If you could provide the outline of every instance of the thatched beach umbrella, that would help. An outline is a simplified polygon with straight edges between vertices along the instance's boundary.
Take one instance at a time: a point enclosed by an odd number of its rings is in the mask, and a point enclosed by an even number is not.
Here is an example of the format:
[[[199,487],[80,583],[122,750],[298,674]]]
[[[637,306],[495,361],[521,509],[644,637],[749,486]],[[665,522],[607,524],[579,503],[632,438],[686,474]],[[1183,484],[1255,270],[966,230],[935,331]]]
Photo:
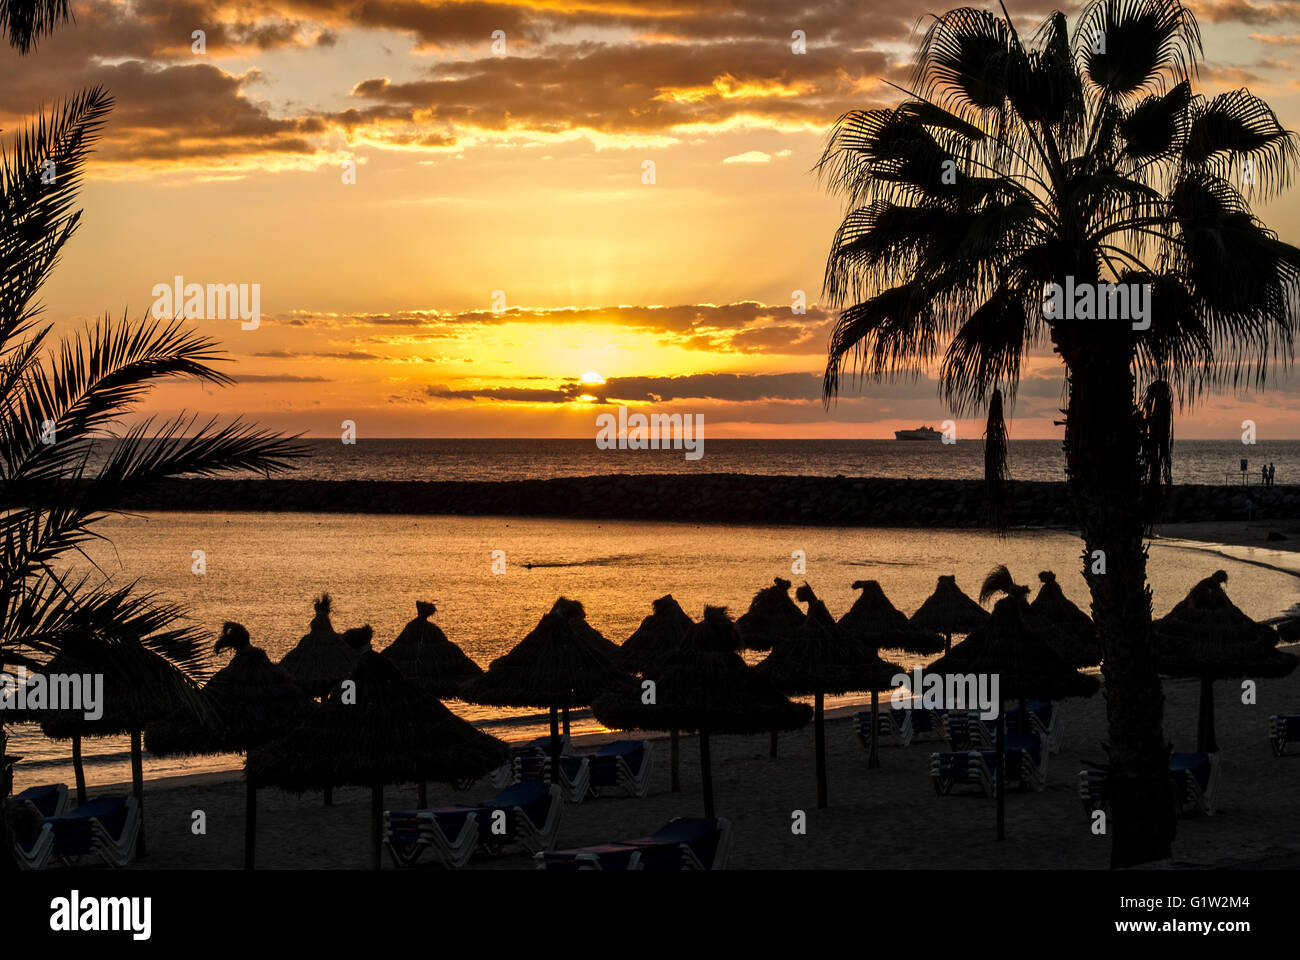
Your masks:
[[[454,698],[463,684],[482,675],[482,669],[454,643],[450,641],[442,630],[428,619],[437,609],[433,603],[417,601],[417,616],[407,623],[397,638],[381,651],[381,655],[389,659],[404,677],[415,682],[422,691],[438,699]]]
[[[347,678],[356,665],[357,655],[343,640],[342,635],[335,631],[330,620],[331,600],[329,594],[322,594],[314,603],[315,615],[310,624],[308,634],[302,637],[298,644],[283,657],[279,664],[296,684],[312,697],[320,698],[329,694],[343,679]]]
[[[559,597],[551,610],[570,620],[576,634],[590,643],[601,653],[617,664],[620,647],[589,624],[586,618],[585,610],[581,602],[564,597]],[[570,730],[569,707],[562,707],[561,714],[563,735],[568,738]]]
[[[957,585],[954,575],[940,575],[934,591],[909,619],[912,625],[921,629],[943,634],[945,642],[944,651],[951,650],[951,642],[953,634],[966,634],[986,621],[989,615],[977,602],[965,594]]]
[[[1102,658],[1102,648],[1096,627],[1090,616],[1068,599],[1062,591],[1052,571],[1043,571],[1038,574],[1041,584],[1037,597],[1029,604],[1031,611],[1048,621],[1053,628],[1045,639],[1067,663],[1076,668],[1099,665]]]
[[[1297,657],[1275,648],[1279,638],[1275,630],[1253,620],[1231,602],[1223,588],[1228,578],[1226,572],[1220,570],[1196,584],[1171,612],[1152,624],[1156,635],[1160,672],[1168,675],[1199,678],[1201,683],[1197,738],[1197,752],[1215,752],[1218,748],[1215,734],[1213,681],[1246,677],[1273,678],[1288,675],[1297,667]]]
[[[279,739],[248,751],[244,772],[254,788],[273,786],[295,793],[346,785],[368,787],[371,791],[371,867],[378,870],[382,845],[383,785],[429,780],[446,782],[482,776],[509,758],[508,745],[480,731],[419,690],[412,681],[404,679],[391,662],[370,650],[362,653],[351,676],[356,688],[349,694],[337,691],[296,730]]]
[[[851,638],[876,649],[895,649],[919,655],[928,655],[940,652],[945,648],[943,638],[936,632],[914,624],[888,600],[877,580],[858,580],[853,583],[853,589],[861,591],[851,608],[840,618],[839,625]]]
[[[827,807],[827,794],[824,719],[824,698],[827,693],[834,695],[862,691],[876,692],[891,687],[893,678],[902,672],[902,667],[880,659],[873,648],[852,639],[835,621],[821,600],[817,598],[809,584],[805,583],[796,592],[796,598],[808,604],[808,612],[802,625],[787,639],[779,642],[755,670],[769,679],[782,693],[792,696],[814,695],[815,761],[818,809]]]
[[[753,598],[746,613],[736,620],[735,624],[745,649],[760,651],[769,651],[778,643],[792,635],[803,623],[804,613],[789,596],[791,581],[775,576],[773,585],[762,589]],[[776,759],[779,735],[775,729],[771,732],[769,757]]]
[[[768,651],[777,643],[789,637],[803,623],[804,613],[789,596],[791,581],[776,576],[772,585],[759,590],[752,599],[747,612],[734,621],[745,649]]]
[[[536,627],[508,653],[492,662],[485,674],[461,688],[460,697],[467,702],[496,706],[519,707],[544,707],[549,710],[553,783],[560,783],[560,741],[558,711],[562,708],[587,706],[599,695],[612,691],[629,691],[635,688],[634,680],[617,666],[592,642],[577,631],[575,618],[555,608],[543,616]]]
[[[926,668],[926,675],[998,677],[997,784],[997,838],[1005,838],[1005,718],[1001,700],[1019,699],[1021,724],[1027,721],[1026,700],[1031,699],[1055,700],[1093,695],[1101,686],[1097,678],[1078,673],[1065,662],[1025,620],[1026,605],[1023,594],[1017,593],[997,601],[988,621],[971,632],[963,642]]]
[[[881,649],[896,649],[919,655],[928,655],[944,650],[944,640],[939,634],[914,624],[888,600],[879,583],[874,580],[861,580],[853,582],[853,588],[862,592],[838,623],[849,637],[874,651]],[[880,766],[878,746],[879,691],[872,688],[872,731],[867,768],[874,769]]]
[[[644,618],[637,630],[622,644],[615,659],[615,663],[628,671],[644,675],[678,647],[694,623],[670,594],[653,601],[651,614]],[[680,792],[680,731],[673,729],[670,733],[670,788],[672,792]]]
[[[736,628],[722,607],[705,607],[704,619],[691,628],[678,650],[670,654],[655,670],[655,703],[643,703],[638,691],[605,694],[592,703],[594,714],[604,725],[617,729],[666,730],[696,730],[699,734],[705,817],[714,817],[709,736],[716,734],[750,734],[771,730],[792,730],[807,724],[813,712],[809,706],[787,700],[767,679],[748,666],[735,651],[740,639]]]
[[[240,623],[226,622],[212,652],[230,649],[234,654],[229,663],[210,678],[201,690],[213,713],[212,722],[205,724],[183,711],[153,723],[146,729],[145,742],[150,752],[158,756],[239,753],[285,735],[304,721],[314,708],[311,698],[296,685],[282,668],[272,663],[262,649],[251,644],[248,632]],[[256,792],[251,780],[246,780],[245,869],[254,868],[256,824]]]
[[[205,712],[195,684],[171,663],[135,638],[108,638],[97,635],[76,635],[66,639],[60,652],[45,666],[44,675],[103,675],[101,715],[90,721],[82,710],[41,710],[38,718],[43,733],[52,740],[71,739],[79,804],[85,800],[85,778],[81,760],[81,738],[130,735],[132,790],[142,819],[136,847],[137,857],[146,856],[143,785],[142,732],[149,723],[178,711]]]

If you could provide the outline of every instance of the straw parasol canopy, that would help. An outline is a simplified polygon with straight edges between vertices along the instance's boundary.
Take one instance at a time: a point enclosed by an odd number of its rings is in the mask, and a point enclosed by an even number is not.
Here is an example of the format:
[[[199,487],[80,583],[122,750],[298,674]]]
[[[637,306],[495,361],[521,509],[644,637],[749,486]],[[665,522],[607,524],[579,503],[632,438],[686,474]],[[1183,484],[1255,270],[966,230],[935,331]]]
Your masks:
[[[382,811],[382,789],[385,784],[431,780],[445,782],[481,776],[504,763],[510,755],[507,745],[470,725],[404,678],[389,660],[370,650],[362,653],[350,678],[355,683],[354,698],[340,690],[333,695],[300,726],[283,738],[249,750],[245,764],[246,775],[254,787],[273,786],[294,793],[345,785],[364,786],[372,789],[372,866],[378,868]]]
[[[752,600],[746,613],[734,622],[742,639],[744,648],[761,651],[770,650],[775,644],[791,635],[803,622],[804,614],[789,596],[791,581],[776,576],[772,585],[759,590]]]
[[[1217,752],[1217,743],[1214,730],[1213,681],[1247,677],[1272,678],[1288,675],[1296,668],[1297,659],[1294,655],[1275,649],[1280,637],[1273,628],[1253,620],[1231,602],[1223,587],[1229,577],[1221,570],[1200,581],[1165,617],[1154,621],[1160,672],[1172,676],[1192,677],[1202,680],[1198,727],[1198,752]]]
[[[670,593],[653,601],[651,614],[644,618],[637,630],[622,644],[614,662],[628,671],[642,672],[679,646],[694,623]]]
[[[862,592],[838,623],[852,638],[875,649],[898,649],[921,656],[941,652],[944,648],[943,638],[936,633],[915,625],[889,601],[878,582],[874,580],[861,580],[853,582],[853,588]]]
[[[1102,659],[1102,649],[1096,626],[1090,616],[1068,599],[1062,591],[1052,571],[1043,571],[1038,574],[1041,585],[1037,596],[1029,606],[1034,613],[1048,621],[1053,628],[1045,638],[1067,663],[1077,668],[1098,665]]]
[[[314,601],[315,615],[310,624],[309,631],[279,662],[295,683],[312,697],[324,697],[340,682],[348,676],[356,665],[358,655],[343,640],[342,635],[335,631],[330,620],[331,598],[326,592]]]
[[[428,619],[437,609],[431,602],[417,601],[417,616],[405,625],[398,638],[381,651],[381,655],[389,659],[404,677],[415,682],[425,693],[440,699],[455,697],[463,684],[484,674],[482,669],[455,644],[448,639],[442,630]]]
[[[609,692],[627,692],[636,689],[635,681],[618,667],[579,628],[586,621],[573,615],[571,607],[562,606],[573,602],[561,598],[530,633],[505,655],[494,660],[484,674],[462,687],[460,697],[467,702],[496,706],[548,708],[550,712],[553,782],[559,782],[559,709],[589,705],[599,695]]]
[[[293,682],[282,668],[272,663],[262,649],[251,644],[247,629],[235,622],[226,622],[212,652],[232,649],[233,655],[229,663],[210,678],[202,689],[203,696],[212,709],[213,723],[202,724],[187,711],[179,711],[146,727],[145,742],[149,752],[157,756],[211,754],[243,751],[283,735],[303,721],[312,709],[311,699]]]
[[[742,639],[724,607],[706,607],[703,619],[689,630],[680,647],[654,668],[654,703],[644,703],[638,690],[607,693],[591,703],[597,719],[610,728],[653,730],[695,730],[699,732],[706,817],[714,816],[709,741],[710,734],[746,734],[799,728],[811,720],[812,708],[786,699],[768,679],[747,666],[736,651]]]
[[[921,629],[943,634],[945,639],[945,650],[951,649],[951,639],[954,634],[966,634],[985,622],[989,615],[977,602],[965,594],[957,585],[954,575],[940,575],[934,591],[909,619],[912,625]]]
[[[816,776],[819,809],[827,807],[824,725],[824,695],[890,689],[894,677],[904,672],[901,666],[880,659],[873,648],[850,638],[847,632],[837,624],[822,601],[816,597],[809,584],[805,583],[796,592],[796,598],[808,604],[808,612],[803,623],[789,638],[778,643],[767,657],[755,667],[756,671],[770,680],[783,693],[794,696],[814,695]]]
[[[601,654],[615,661],[619,654],[620,648],[588,623],[586,618],[585,609],[580,601],[560,596],[552,607],[552,612],[556,613],[570,621],[576,634],[591,643]]]
[[[1017,596],[1007,596],[997,602],[988,621],[971,632],[961,644],[926,668],[926,674],[949,675],[998,675],[1001,699],[1036,699],[1053,700],[1079,696],[1088,698],[1101,687],[1098,678],[1079,673],[1068,665],[1025,620],[1023,600]]]

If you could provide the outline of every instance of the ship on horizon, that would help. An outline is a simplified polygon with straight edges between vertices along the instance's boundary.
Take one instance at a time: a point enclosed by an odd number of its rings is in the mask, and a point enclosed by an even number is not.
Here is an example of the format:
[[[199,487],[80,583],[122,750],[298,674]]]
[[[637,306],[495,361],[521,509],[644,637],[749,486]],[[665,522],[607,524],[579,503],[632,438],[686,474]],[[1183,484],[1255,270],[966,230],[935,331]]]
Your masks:
[[[932,428],[927,425],[915,429],[895,431],[895,440],[921,441],[936,441],[941,440],[943,433]]]

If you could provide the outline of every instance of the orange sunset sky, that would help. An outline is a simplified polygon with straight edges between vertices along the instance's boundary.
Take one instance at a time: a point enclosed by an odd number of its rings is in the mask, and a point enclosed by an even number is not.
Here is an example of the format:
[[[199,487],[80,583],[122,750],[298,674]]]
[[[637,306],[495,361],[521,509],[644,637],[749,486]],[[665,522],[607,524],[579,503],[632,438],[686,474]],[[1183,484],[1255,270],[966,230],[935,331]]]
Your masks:
[[[83,191],[84,221],[43,295],[48,317],[64,328],[100,314],[145,316],[157,283],[259,283],[263,317],[257,330],[241,330],[238,320],[197,322],[231,354],[234,387],[167,386],[153,397],[148,413],[243,414],[278,429],[330,437],[350,418],[361,436],[591,436],[600,399],[705,415],[711,436],[872,437],[948,416],[931,380],[850,388],[830,412],[819,401],[829,316],[818,304],[826,252],[842,210],[810,173],[830,123],[848,108],[880,106],[898,98],[884,80],[907,83],[917,18],[948,6],[895,0],[654,0],[186,2],[71,0],[75,19],[26,56],[0,51],[0,125],[6,137],[41,105],[100,82],[118,99]],[[1269,99],[1287,127],[1300,127],[1300,1],[1204,0],[1194,3],[1207,52],[1200,87],[1208,93],[1245,86]],[[1261,438],[1300,437],[1300,373],[1267,392],[1213,395],[1175,424],[1180,437],[1237,437],[1244,417],[1256,420]],[[1011,426],[1013,437],[1055,437],[1062,381],[1052,356],[1042,353],[1027,370]],[[1288,242],[1300,242],[1299,188],[1257,211]],[[1012,0],[1011,13],[1035,24],[1055,3]],[[807,291],[807,314],[790,312],[793,290]],[[806,34],[807,54],[791,51],[796,29]],[[964,420],[959,435],[978,438],[983,427]],[[205,31],[206,53],[192,50],[194,30]],[[348,160],[356,161],[356,184],[342,182]],[[494,291],[504,292],[506,312],[492,312]],[[655,183],[642,183],[645,161],[655,163]],[[493,31],[504,31],[505,49],[493,51]]]

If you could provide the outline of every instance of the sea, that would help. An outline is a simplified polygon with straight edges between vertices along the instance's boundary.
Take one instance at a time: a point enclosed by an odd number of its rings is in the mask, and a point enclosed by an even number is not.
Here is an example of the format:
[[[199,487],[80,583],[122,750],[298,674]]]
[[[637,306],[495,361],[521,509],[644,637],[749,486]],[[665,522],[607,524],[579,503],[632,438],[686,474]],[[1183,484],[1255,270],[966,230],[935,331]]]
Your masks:
[[[414,615],[417,599],[436,603],[435,622],[483,667],[521,640],[560,595],[581,600],[591,624],[614,642],[624,641],[650,611],[651,600],[670,592],[694,618],[710,603],[741,614],[755,592],[779,576],[809,582],[837,617],[852,605],[854,580],[877,579],[897,608],[911,614],[934,588],[937,575],[955,574],[960,586],[973,596],[991,566],[1004,562],[1018,581],[1036,587],[1039,570],[1054,570],[1067,596],[1088,609],[1079,539],[1066,530],[1020,530],[1003,537],[970,529],[847,529],[543,518],[291,513],[145,513],[107,518],[73,568],[121,585],[132,581],[184,606],[188,621],[215,639],[223,621],[236,620],[277,660],[307,632],[314,595],[327,591],[333,596],[335,629],[371,624],[377,650],[391,642]],[[312,479],[485,479],[683,471],[903,477],[977,477],[982,469],[981,444],[880,441],[709,441],[704,460],[691,462],[670,451],[595,451],[589,440],[370,440],[351,445],[309,440],[314,455],[290,476]],[[1169,610],[1198,580],[1221,568],[1229,572],[1228,593],[1247,614],[1263,620],[1300,604],[1300,553],[1195,540],[1157,539],[1151,545],[1149,571],[1157,616]],[[49,741],[32,725],[11,725],[9,752],[24,758],[17,768],[16,787],[72,779],[68,744]],[[1183,441],[1174,448],[1178,482],[1224,482],[1243,448],[1239,442]],[[505,740],[527,739],[546,732],[544,713],[450,703],[459,714]],[[130,779],[126,738],[87,740],[83,749],[90,788]],[[1025,479],[1060,479],[1062,467],[1058,442],[1022,441],[1011,444],[1012,475]],[[237,769],[240,756],[144,760],[147,779]],[[1248,451],[1252,465],[1266,456],[1276,464],[1279,484],[1300,469],[1300,442],[1262,442]],[[574,736],[603,729],[581,711],[573,717]],[[831,709],[863,702],[850,697],[828,699]],[[897,653],[892,658],[909,669],[923,661]],[[204,573],[195,573],[195,551],[202,551]],[[210,671],[224,665],[223,655],[211,658]]]

